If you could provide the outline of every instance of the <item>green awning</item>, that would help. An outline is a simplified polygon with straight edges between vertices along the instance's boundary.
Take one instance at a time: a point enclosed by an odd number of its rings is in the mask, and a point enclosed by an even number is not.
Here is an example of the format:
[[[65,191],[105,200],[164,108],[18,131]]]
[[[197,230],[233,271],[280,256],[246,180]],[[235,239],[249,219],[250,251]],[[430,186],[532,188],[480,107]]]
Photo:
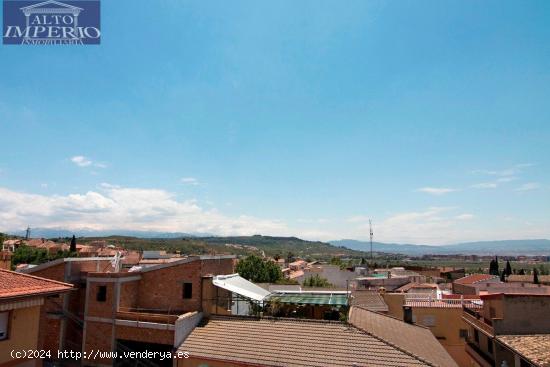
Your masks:
[[[318,293],[275,293],[269,297],[268,301],[274,301],[286,304],[315,305],[329,305],[344,306],[348,305],[348,297],[346,294]]]

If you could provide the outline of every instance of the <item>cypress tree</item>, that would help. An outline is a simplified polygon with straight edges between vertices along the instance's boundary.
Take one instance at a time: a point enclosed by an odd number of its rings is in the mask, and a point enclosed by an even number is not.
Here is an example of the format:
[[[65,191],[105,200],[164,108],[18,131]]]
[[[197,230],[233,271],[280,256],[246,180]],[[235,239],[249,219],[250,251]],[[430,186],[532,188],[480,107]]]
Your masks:
[[[70,252],[76,252],[76,240],[75,235],[73,235],[71,240],[70,247]]]
[[[506,276],[510,276],[512,274],[512,270],[509,260],[508,260],[506,264],[506,266],[505,270]]]

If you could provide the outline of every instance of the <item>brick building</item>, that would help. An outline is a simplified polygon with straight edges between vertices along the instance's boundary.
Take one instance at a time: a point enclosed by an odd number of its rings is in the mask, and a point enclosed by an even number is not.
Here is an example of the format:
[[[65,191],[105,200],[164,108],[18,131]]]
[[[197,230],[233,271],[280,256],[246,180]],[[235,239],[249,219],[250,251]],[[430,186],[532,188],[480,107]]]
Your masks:
[[[34,350],[40,350],[44,336],[40,331],[44,330],[47,326],[43,324],[47,310],[44,305],[47,300],[59,298],[71,291],[73,287],[69,284],[0,269],[0,366],[22,366],[29,367],[41,365],[41,355],[33,355],[23,354],[23,351]],[[13,355],[12,351],[20,353]]]
[[[216,302],[215,292],[222,292],[212,285],[212,275],[233,273],[235,256],[191,256],[174,262],[142,268],[129,272],[120,272],[112,266],[112,258],[87,258],[61,259],[26,270],[47,278],[71,282],[77,289],[74,296],[70,296],[56,302],[50,302],[49,307],[58,310],[59,318],[46,317],[48,338],[45,347],[52,350],[65,349],[88,352],[95,351],[108,352],[146,349],[150,351],[172,351],[199,321],[203,314],[209,315]],[[116,360],[96,358],[87,361],[86,365],[112,365]]]

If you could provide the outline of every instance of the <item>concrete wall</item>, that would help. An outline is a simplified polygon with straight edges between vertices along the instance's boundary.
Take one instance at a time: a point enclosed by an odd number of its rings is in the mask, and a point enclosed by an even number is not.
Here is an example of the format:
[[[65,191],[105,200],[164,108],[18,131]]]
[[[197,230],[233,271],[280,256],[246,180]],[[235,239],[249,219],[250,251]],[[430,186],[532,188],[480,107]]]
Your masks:
[[[413,313],[413,319],[417,324],[428,327],[430,330],[447,351],[461,367],[468,367],[472,366],[472,361],[465,350],[466,340],[460,337],[460,329],[468,330],[468,325],[462,319],[462,315],[463,311],[461,307],[453,308],[429,307],[412,307]]]
[[[495,333],[500,335],[511,334],[528,334],[547,333],[550,328],[550,319],[549,315],[550,305],[550,297],[538,296],[504,296],[503,301],[503,320],[494,322]]]
[[[8,339],[0,341],[0,364],[11,362],[12,360],[10,353],[13,350],[35,350],[38,348],[38,344],[40,312],[40,306],[36,306],[32,307],[22,308],[10,311],[8,330]]]
[[[381,295],[388,306],[388,315],[395,317],[403,321],[403,307],[405,298],[405,294],[401,293],[386,293]]]

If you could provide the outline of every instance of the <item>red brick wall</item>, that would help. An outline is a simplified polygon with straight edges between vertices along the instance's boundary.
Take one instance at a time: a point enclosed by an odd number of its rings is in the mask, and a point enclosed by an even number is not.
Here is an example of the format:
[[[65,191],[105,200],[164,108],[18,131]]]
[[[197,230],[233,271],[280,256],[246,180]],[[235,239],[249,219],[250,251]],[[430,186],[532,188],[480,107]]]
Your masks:
[[[192,261],[192,262],[181,264],[143,273],[141,283],[139,289],[138,303],[140,308],[155,309],[169,309],[187,311],[194,311],[200,309],[201,282],[201,261]],[[184,282],[191,282],[193,286],[191,299],[182,299],[182,288]]]
[[[65,263],[64,262],[41,270],[31,272],[30,275],[41,277],[58,281],[65,282]]]
[[[112,282],[90,281],[88,283],[87,316],[96,317],[113,318],[113,307],[115,300],[115,283]],[[97,294],[100,286],[107,286],[106,300],[103,302],[97,302]]]
[[[147,343],[174,345],[174,330],[165,330],[142,328],[135,328],[135,327],[116,325],[116,338],[118,339],[135,341]]]
[[[135,281],[125,282],[121,284],[120,297],[119,307],[133,308],[138,307],[138,299],[140,282],[137,280]]]
[[[112,350],[112,325],[108,323],[86,321],[86,343],[84,351],[89,354],[93,351],[108,352]],[[112,365],[112,359],[96,359],[94,360],[88,360],[86,364],[103,364]]]
[[[222,275],[233,274],[235,266],[234,261],[235,259],[229,258],[231,259],[220,259],[202,260],[202,265],[201,274],[202,276],[207,275]]]

